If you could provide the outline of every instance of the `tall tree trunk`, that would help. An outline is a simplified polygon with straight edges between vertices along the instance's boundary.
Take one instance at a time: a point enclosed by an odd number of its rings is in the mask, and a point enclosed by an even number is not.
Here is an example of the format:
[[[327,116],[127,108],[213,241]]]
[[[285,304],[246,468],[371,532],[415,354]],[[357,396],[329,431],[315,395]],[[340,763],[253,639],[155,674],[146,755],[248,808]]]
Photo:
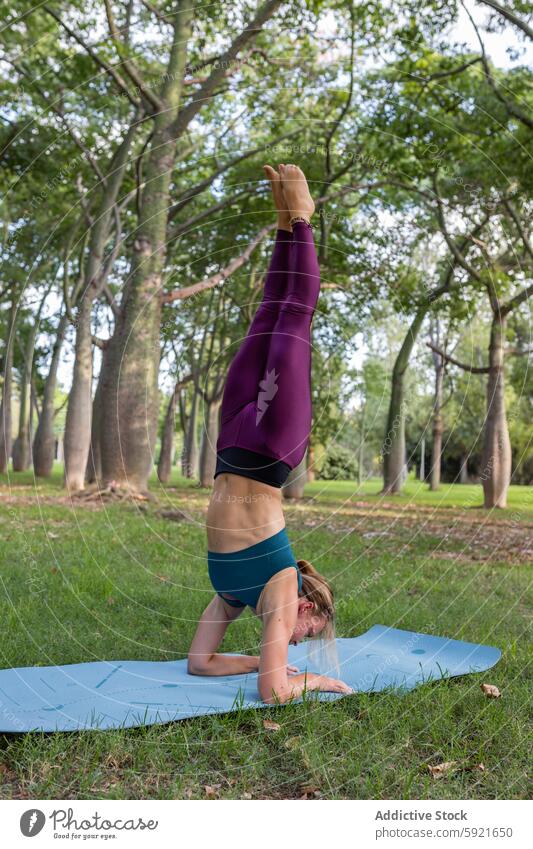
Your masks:
[[[392,376],[391,394],[385,436],[382,450],[384,479],[382,492],[393,494],[400,492],[405,478],[405,415],[404,380],[412,350],[422,323],[428,310],[428,305],[424,305],[417,311],[395,361]]]
[[[442,442],[443,421],[442,416],[443,382],[444,376],[444,363],[442,359],[438,354],[434,354],[435,366],[435,389],[433,409],[433,417],[432,430],[433,436],[430,479],[430,491],[436,491],[440,488],[441,474]]]
[[[468,454],[469,453],[465,452],[461,454],[460,477],[460,484],[466,484],[469,482],[468,473]]]
[[[306,455],[304,457],[298,466],[291,470],[289,474],[286,482],[282,489],[283,497],[293,499],[302,499],[304,492],[304,488],[307,481],[306,460]]]
[[[197,432],[197,415],[199,394],[195,386],[194,388],[191,403],[191,408],[187,423],[187,430],[185,436],[183,449],[182,466],[183,474],[188,478],[193,478],[197,475],[198,459]]]
[[[210,487],[213,483],[216,464],[216,445],[219,429],[219,412],[221,400],[207,402],[205,409],[205,419],[202,437],[199,468],[200,482],[201,486],[206,487]]]
[[[366,410],[366,402],[364,402],[362,408],[361,414],[360,435],[358,454],[358,465],[357,480],[359,489],[362,485],[363,478],[364,454],[365,424]]]
[[[316,479],[315,456],[315,449],[313,441],[310,438],[308,446],[307,455],[307,482],[312,482]]]
[[[93,303],[100,293],[103,281],[105,248],[110,234],[112,214],[125,175],[129,152],[136,129],[135,119],[112,157],[106,183],[102,189],[103,195],[97,210],[90,234],[87,259],[84,270],[83,289],[78,305],[76,328],[75,356],[72,385],[69,395],[65,427],[64,446],[65,468],[65,485],[71,492],[84,488],[91,439],[93,358],[91,321]]]
[[[159,344],[163,272],[166,255],[166,233],[170,203],[169,188],[176,155],[176,137],[172,126],[178,113],[193,15],[192,3],[186,0],[178,6],[170,59],[162,93],[163,108],[156,114],[150,148],[147,158],[138,228],[134,246],[130,278],[110,345],[110,379],[104,386],[104,406],[106,422],[102,435],[102,471],[104,484],[113,479],[140,491],[147,490],[157,429],[159,396],[158,379],[160,355]]]
[[[101,458],[101,438],[102,416],[102,402],[103,386],[105,379],[106,368],[108,367],[107,346],[102,349],[102,357],[100,370],[96,389],[92,404],[91,434],[89,451],[85,476],[86,483],[100,483],[102,477]]]
[[[55,451],[54,422],[54,402],[57,383],[57,376],[61,353],[68,321],[67,313],[63,313],[58,326],[49,370],[45,384],[41,414],[38,423],[33,444],[33,452],[34,471],[37,477],[49,477],[52,471]]]
[[[484,508],[505,508],[507,503],[507,493],[511,477],[512,454],[507,422],[504,393],[505,385],[504,364],[505,318],[497,313],[492,321],[489,352],[489,363],[490,369],[487,385],[487,408],[484,435],[481,476],[484,494]]]
[[[73,379],[68,402],[64,438],[64,472],[65,486],[71,491],[77,491],[84,487],[85,478],[91,435],[92,397],[93,358],[91,320],[93,299],[86,293],[79,306],[77,318],[77,325]]]
[[[169,481],[171,473],[175,426],[176,398],[177,392],[173,391],[168,403],[161,437],[161,446],[157,470],[158,478],[160,482],[165,483]]]
[[[222,67],[213,69],[204,84],[180,112],[180,105],[189,42],[193,24],[194,10],[192,0],[183,0],[176,8],[170,56],[162,87],[158,97],[161,103],[153,121],[153,131],[144,169],[141,205],[129,280],[111,343],[111,367],[114,378],[105,384],[104,409],[107,417],[102,446],[102,469],[104,482],[114,479],[142,491],[147,488],[157,427],[159,397],[158,392],[159,345],[163,275],[166,257],[167,231],[170,203],[169,189],[176,157],[177,143],[194,117],[223,81],[225,72]],[[255,39],[266,21],[276,12],[282,0],[266,0],[224,53],[224,61],[232,61],[250,40]]]
[[[12,382],[13,350],[17,309],[17,300],[13,294],[8,318],[4,352],[4,368],[2,390],[2,395],[0,403],[0,473],[4,474],[7,470],[12,448],[12,412],[11,408],[12,396]]]
[[[28,469],[32,462],[31,427],[31,384],[35,343],[40,314],[40,308],[28,334],[26,349],[24,353],[24,365],[21,377],[20,388],[20,401],[18,435],[13,446],[12,457],[13,471],[24,471]]]

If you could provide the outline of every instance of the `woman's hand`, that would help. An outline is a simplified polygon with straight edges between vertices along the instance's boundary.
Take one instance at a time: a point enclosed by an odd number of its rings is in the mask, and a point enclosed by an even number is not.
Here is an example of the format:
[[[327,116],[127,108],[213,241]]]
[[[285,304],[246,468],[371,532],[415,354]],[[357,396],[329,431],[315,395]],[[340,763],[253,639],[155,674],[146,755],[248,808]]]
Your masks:
[[[321,675],[317,675],[314,681],[313,689],[325,692],[333,692],[345,694],[351,694],[355,692],[351,687],[344,682],[340,680]]]

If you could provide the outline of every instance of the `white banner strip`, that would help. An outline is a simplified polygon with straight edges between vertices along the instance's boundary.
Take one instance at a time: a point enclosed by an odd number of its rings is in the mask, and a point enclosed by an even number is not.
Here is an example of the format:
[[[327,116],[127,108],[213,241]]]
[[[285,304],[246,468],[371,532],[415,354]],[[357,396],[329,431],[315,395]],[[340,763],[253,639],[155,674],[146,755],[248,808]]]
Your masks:
[[[363,849],[370,846],[385,847],[442,847],[453,844],[454,848],[483,846],[520,847],[531,846],[532,803],[527,801],[373,801],[314,801],[208,800],[204,801],[98,800],[25,800],[0,801],[2,828],[2,844],[7,847],[31,846],[36,849],[67,844],[126,847],[209,846],[224,849],[245,843],[256,849],[271,849],[276,846],[300,846],[309,841],[314,846],[331,846],[337,843]]]

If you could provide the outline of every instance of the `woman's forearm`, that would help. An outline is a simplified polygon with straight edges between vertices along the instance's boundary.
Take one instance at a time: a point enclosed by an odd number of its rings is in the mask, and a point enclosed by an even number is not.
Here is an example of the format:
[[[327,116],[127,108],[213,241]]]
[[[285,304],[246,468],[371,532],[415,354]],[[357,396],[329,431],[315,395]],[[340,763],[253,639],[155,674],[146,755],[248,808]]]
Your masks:
[[[302,696],[305,691],[320,689],[322,680],[322,676],[315,673],[300,673],[287,677],[286,685],[275,690],[268,696],[262,699],[269,704],[283,703]],[[260,687],[260,691],[264,688]]]
[[[259,656],[237,655],[228,655],[215,653],[206,661],[201,664],[194,664],[189,661],[188,670],[189,674],[209,676],[215,676],[234,675],[255,672],[258,670],[259,660]]]

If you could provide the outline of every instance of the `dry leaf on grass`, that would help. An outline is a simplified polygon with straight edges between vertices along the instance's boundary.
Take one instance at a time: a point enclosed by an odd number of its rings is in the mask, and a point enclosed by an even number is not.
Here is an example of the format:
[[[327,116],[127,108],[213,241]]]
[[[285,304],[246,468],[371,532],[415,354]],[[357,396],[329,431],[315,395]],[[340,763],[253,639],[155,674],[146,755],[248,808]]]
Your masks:
[[[489,698],[501,698],[501,693],[496,685],[482,683],[480,686],[483,693]]]
[[[300,785],[301,799],[309,799],[318,798],[322,795],[319,787],[313,784],[309,783],[305,783]]]
[[[453,769],[457,765],[457,761],[451,761],[449,762],[445,762],[435,765],[428,765],[428,769],[431,774],[433,778],[441,778]]]
[[[301,738],[298,736],[294,736],[284,741],[284,745],[288,750],[292,751],[299,747],[301,743]]]
[[[281,728],[280,724],[277,723],[273,721],[266,719],[264,720],[263,721],[263,726],[265,730],[270,731],[279,731]]]
[[[220,784],[208,785],[204,785],[203,787],[205,794],[207,798],[218,798],[218,792],[221,788],[221,784]]]
[[[486,769],[484,764],[483,763],[479,763],[472,768],[476,771],[478,771],[482,772]]]
[[[250,800],[252,799],[252,795],[249,793],[246,792],[242,794],[241,798],[243,799]]]

